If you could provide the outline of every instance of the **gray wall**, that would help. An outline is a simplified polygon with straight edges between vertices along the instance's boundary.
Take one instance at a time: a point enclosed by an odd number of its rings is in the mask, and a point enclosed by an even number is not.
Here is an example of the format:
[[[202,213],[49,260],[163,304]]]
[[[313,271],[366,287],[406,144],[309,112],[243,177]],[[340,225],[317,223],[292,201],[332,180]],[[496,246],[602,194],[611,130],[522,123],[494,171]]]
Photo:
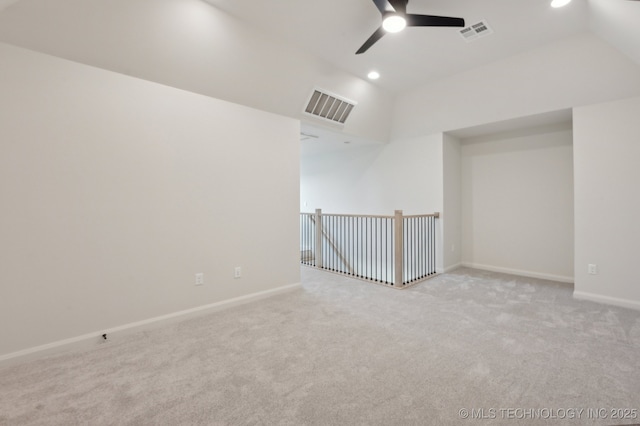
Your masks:
[[[639,259],[640,223],[640,199],[639,195],[640,171],[639,163],[640,155],[640,97],[627,99],[574,109],[575,219],[576,246],[575,265],[575,296],[640,309],[640,281],[636,268]],[[590,263],[598,266],[598,275],[590,275],[586,271]]]
[[[564,281],[573,282],[573,231],[574,223],[573,200],[573,158],[571,126],[565,125],[523,130],[464,140],[462,147],[462,218],[463,264],[474,267]]]
[[[299,282],[298,249],[299,161],[299,121],[103,70],[0,44],[0,198],[2,202],[0,229],[0,356],[106,329]],[[205,273],[205,286],[194,286],[194,273]],[[234,266],[243,267],[243,278],[234,281]]]

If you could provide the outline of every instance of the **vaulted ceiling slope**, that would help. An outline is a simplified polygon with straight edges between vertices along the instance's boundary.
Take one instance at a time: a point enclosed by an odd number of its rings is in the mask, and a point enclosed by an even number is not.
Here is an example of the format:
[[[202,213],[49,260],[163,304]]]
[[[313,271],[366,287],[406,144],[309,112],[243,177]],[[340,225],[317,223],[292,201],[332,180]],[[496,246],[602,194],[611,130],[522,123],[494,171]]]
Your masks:
[[[111,0],[107,2],[78,0],[22,0],[5,8],[0,15],[0,41],[89,65],[291,117],[302,118],[302,111],[315,86],[359,102],[343,129],[347,133],[380,142],[388,141],[393,97],[388,91],[341,69],[307,52],[264,34],[221,10],[201,0]]]
[[[629,97],[640,96],[640,67],[630,59],[593,34],[586,32],[488,64],[480,66],[401,94],[397,97],[392,132],[392,140],[410,138],[497,122],[610,101]]]
[[[574,0],[566,7],[557,9],[550,7],[550,0],[454,0],[409,0],[407,10],[412,13],[463,17],[468,25],[482,21],[487,23],[493,32],[490,36],[468,43],[459,33],[460,28],[410,28],[398,34],[387,35],[363,55],[354,55],[355,51],[380,24],[380,14],[371,0],[360,0],[345,2],[341,0],[326,0],[322,2],[283,0],[272,2],[261,0],[205,0],[251,24],[267,33],[277,35],[336,65],[364,78],[371,68],[377,68],[383,77],[377,83],[397,93],[407,91],[424,84],[535,48],[589,30],[594,32],[640,63],[640,3],[627,0]]]
[[[380,25],[380,14],[372,0],[327,0],[320,2],[293,0],[266,1],[262,0],[205,0],[271,34],[275,34],[300,46],[333,64],[337,64],[357,75],[365,77],[370,69],[376,68],[382,76],[377,83],[396,92],[402,92],[432,81],[536,47],[586,30],[588,25],[588,4],[582,0],[575,0],[563,10],[550,8],[548,0],[408,0],[407,11],[411,13],[463,17],[468,26],[484,20],[494,32],[490,36],[468,43],[459,33],[460,28],[408,28],[400,33],[386,35],[363,55],[353,54]]]
[[[354,52],[380,24],[380,14],[371,0],[277,1],[249,0],[112,0],[105,2],[78,0],[0,0],[0,41],[90,65],[323,125],[305,116],[302,110],[312,90],[317,87],[356,101],[358,105],[344,127],[330,127],[358,137],[386,142],[392,133],[394,110],[418,103],[423,99],[446,96],[438,88],[455,80],[455,76],[472,74],[476,69],[485,70],[510,58],[590,32],[613,46],[640,66],[640,2],[624,0],[574,0],[564,9],[551,9],[548,0],[410,0],[408,8],[411,13],[465,17],[469,25],[484,19],[494,32],[473,42],[466,42],[455,28],[415,28],[384,38],[362,56]],[[373,68],[383,75],[373,84],[364,77]],[[414,120],[422,120],[417,111]]]
[[[589,8],[590,28],[603,39],[631,58],[635,63],[640,64],[640,2],[636,1],[614,0],[589,0]]]

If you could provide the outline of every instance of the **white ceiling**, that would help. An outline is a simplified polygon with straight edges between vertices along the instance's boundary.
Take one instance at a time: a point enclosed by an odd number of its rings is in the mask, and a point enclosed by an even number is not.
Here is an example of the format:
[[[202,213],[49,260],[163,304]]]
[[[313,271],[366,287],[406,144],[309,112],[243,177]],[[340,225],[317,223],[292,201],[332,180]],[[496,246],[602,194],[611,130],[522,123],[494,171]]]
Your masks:
[[[483,19],[494,30],[492,35],[469,42],[462,39],[457,28],[410,28],[399,34],[388,34],[362,55],[354,55],[356,51],[380,24],[380,15],[372,0],[326,0],[322,1],[302,0],[280,0],[274,3],[261,0],[204,0],[250,25],[321,58],[342,69],[364,78],[370,70],[378,70],[382,76],[375,84],[394,93],[399,93],[478,66],[509,57],[572,35],[591,30],[640,63],[640,25],[634,25],[629,22],[640,22],[640,2],[625,0],[573,0],[568,6],[558,9],[551,8],[549,0],[410,0],[407,9],[409,13],[463,17],[469,26]],[[571,121],[571,110],[565,110],[492,125],[460,130],[455,136],[464,139],[526,127],[546,126]],[[314,131],[320,139],[307,138],[301,142],[305,152],[314,153],[319,140],[338,150],[343,143],[344,136],[339,133]],[[303,124],[303,132],[315,133],[307,124]]]
[[[495,33],[470,43],[462,39],[456,28],[409,28],[399,34],[388,34],[361,56],[354,53],[380,25],[380,15],[372,0],[283,0],[275,1],[253,0],[205,0],[213,5],[265,32],[304,49],[342,69],[364,78],[370,70],[376,69],[383,75],[375,84],[397,93],[460,72],[519,53],[586,30],[589,26],[589,5],[586,0],[573,0],[566,8],[556,9],[550,8],[550,0],[409,0],[408,13],[463,17],[469,25],[485,19]],[[611,2],[623,2],[627,0],[607,0]],[[640,3],[632,5],[640,9]]]
[[[356,51],[379,26],[381,17],[372,0],[200,0],[234,17],[268,37],[302,50],[358,77],[365,79],[368,72],[375,69],[383,76],[373,84],[395,94],[492,62],[586,31],[592,31],[640,65],[640,1],[622,0],[573,0],[567,7],[555,9],[550,6],[550,0],[408,0],[408,13],[463,17],[468,26],[482,20],[487,22],[495,33],[468,43],[459,34],[459,28],[409,28],[398,34],[388,34],[362,55],[354,55]],[[76,7],[76,11],[67,10],[66,15],[73,14],[80,20],[85,20],[82,14],[90,10],[77,1],[60,2],[61,7]],[[0,11],[11,7],[14,3],[44,4],[33,0],[0,0]],[[111,6],[116,10],[123,7],[115,2]],[[83,61],[83,55],[69,58]],[[37,47],[26,43],[24,47]],[[99,40],[108,39],[102,34]],[[163,7],[159,1],[157,7]]]
[[[386,35],[363,55],[354,55],[356,51],[380,24],[380,15],[372,0],[217,0],[163,1],[153,0],[94,2],[83,0],[0,0],[0,32],[3,41],[72,60],[293,117],[299,117],[304,98],[315,84],[361,100],[360,121],[351,123],[348,132],[332,131],[303,121],[303,131],[318,134],[320,140],[332,142],[332,149],[343,149],[368,143],[365,137],[384,141],[384,128],[375,126],[390,117],[393,97],[450,76],[502,59],[590,30],[640,65],[640,1],[620,0],[574,0],[564,9],[552,9],[548,0],[409,0],[408,13],[463,17],[469,25],[484,19],[495,33],[470,43],[463,40],[456,28],[409,28],[402,33]],[[466,129],[459,136],[465,138],[497,129]],[[371,85],[363,80],[373,68],[383,76]],[[540,124],[560,119],[554,115],[534,118]],[[317,139],[304,141],[310,153],[316,151]],[[342,74],[318,62],[316,58],[327,62]],[[227,84],[235,76],[242,84]],[[227,54],[230,61],[219,62]],[[261,76],[264,71],[270,76],[266,79]],[[383,134],[372,138],[369,133]]]

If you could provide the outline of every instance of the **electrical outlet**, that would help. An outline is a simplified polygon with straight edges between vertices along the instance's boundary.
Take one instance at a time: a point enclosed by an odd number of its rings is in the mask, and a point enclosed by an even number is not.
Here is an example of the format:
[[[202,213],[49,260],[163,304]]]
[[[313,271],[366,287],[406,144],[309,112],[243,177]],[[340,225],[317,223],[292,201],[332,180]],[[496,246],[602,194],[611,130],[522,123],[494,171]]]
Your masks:
[[[195,276],[195,284],[196,286],[200,286],[204,285],[204,273],[196,273]]]
[[[589,264],[588,267],[588,274],[595,275],[598,273],[597,266],[596,264]]]
[[[236,279],[241,278],[242,274],[242,272],[241,267],[235,267],[234,274],[234,278]]]

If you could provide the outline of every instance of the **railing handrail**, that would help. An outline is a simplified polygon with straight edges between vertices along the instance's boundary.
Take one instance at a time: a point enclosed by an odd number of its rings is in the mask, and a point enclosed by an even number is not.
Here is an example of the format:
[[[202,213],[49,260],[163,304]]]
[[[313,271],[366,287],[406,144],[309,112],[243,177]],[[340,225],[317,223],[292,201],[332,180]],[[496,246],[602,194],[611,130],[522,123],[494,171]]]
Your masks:
[[[396,217],[393,215],[375,215],[353,214],[342,214],[324,213],[323,211],[322,216],[347,217],[370,218],[392,219]],[[428,217],[432,217],[439,218],[440,214],[439,212],[429,214],[407,215],[403,215],[403,218],[411,218]],[[300,214],[310,215],[312,216],[316,214],[312,212],[300,212]]]
[[[392,216],[378,215],[374,215],[352,214],[338,214],[326,213],[322,212],[322,216],[344,217],[368,218],[376,218],[391,219],[395,217],[396,216],[390,215]],[[316,214],[314,213],[313,213],[301,212],[301,214],[311,215],[312,216]]]
[[[403,215],[403,218],[413,218],[430,217],[439,218],[440,214],[439,212],[435,212],[435,213],[428,214],[410,215]]]

